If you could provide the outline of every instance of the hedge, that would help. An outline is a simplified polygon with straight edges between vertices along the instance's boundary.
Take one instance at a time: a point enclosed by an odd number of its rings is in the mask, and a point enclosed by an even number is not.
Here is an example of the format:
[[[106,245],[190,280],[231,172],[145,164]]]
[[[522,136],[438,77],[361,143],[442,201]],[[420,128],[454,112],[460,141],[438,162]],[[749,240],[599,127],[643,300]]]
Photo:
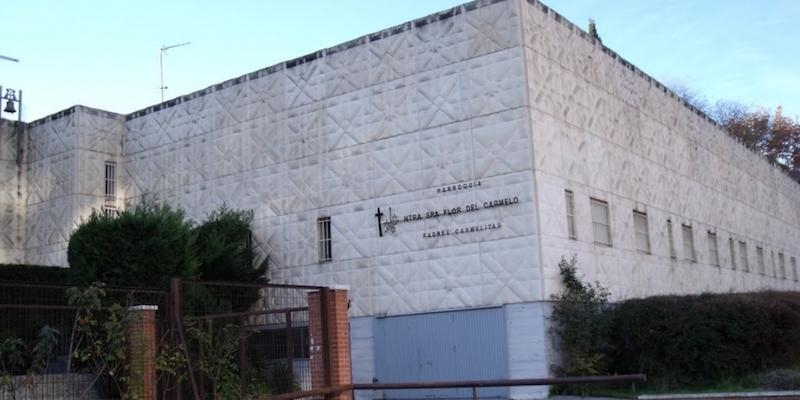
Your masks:
[[[0,281],[13,281],[31,283],[68,284],[72,282],[71,273],[69,269],[56,266],[30,265],[23,264],[0,264]]]
[[[623,301],[609,311],[610,325],[607,352],[610,373],[643,373],[648,374],[649,386],[663,389],[668,388],[700,386],[727,379],[734,379],[780,367],[795,367],[800,365],[800,293],[780,292],[761,292],[738,294],[707,294],[688,296],[663,296]]]

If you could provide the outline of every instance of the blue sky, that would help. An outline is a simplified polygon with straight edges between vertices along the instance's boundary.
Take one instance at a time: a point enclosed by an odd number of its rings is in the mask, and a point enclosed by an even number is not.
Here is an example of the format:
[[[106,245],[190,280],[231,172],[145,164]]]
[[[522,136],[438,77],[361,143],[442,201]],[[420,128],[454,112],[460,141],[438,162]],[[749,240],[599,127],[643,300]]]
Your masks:
[[[0,85],[24,90],[25,121],[34,120],[79,103],[124,114],[160,102],[159,47],[191,40],[191,45],[170,51],[165,60],[166,98],[173,98],[231,78],[462,3],[450,0],[291,0],[257,0],[197,1],[179,0],[93,1],[18,0],[5,2],[0,9],[0,55],[19,58],[20,64],[0,60]],[[800,116],[800,0],[552,0],[544,2],[568,19],[585,28],[590,17],[596,20],[603,43],[660,81],[680,81],[712,100],[725,99],[773,108],[782,104],[787,115]]]

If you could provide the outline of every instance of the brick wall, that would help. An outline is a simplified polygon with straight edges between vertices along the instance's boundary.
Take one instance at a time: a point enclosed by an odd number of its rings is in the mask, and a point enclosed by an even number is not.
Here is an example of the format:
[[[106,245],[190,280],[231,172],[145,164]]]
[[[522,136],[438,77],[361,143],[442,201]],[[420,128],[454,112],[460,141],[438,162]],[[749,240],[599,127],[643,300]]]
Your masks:
[[[131,307],[130,310],[132,321],[129,331],[129,342],[128,354],[130,365],[130,388],[142,389],[137,398],[143,400],[156,400],[156,379],[155,362],[157,347],[157,321],[156,316],[157,306],[144,305]]]
[[[309,293],[309,322],[312,389],[316,389],[347,384],[351,383],[350,347],[349,338],[348,304],[347,290],[324,290],[316,292]],[[332,397],[336,400],[351,400],[350,391]],[[329,352],[325,351],[324,325],[327,322]],[[326,300],[323,305],[321,300],[324,295]],[[330,355],[330,360],[326,360],[326,355]],[[327,321],[323,319],[323,315],[327,316]],[[324,305],[328,310],[323,310]]]

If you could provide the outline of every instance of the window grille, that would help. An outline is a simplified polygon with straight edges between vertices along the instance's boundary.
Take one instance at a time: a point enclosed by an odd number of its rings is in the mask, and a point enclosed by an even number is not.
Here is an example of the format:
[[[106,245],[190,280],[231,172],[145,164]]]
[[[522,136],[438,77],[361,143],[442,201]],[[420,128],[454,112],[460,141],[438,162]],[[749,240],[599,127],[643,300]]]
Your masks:
[[[114,198],[116,194],[116,163],[107,161],[105,164],[105,188],[104,193],[107,198]]]
[[[729,244],[730,258],[731,268],[735,270],[736,268],[737,270],[737,265],[735,253],[735,249],[734,240],[733,238],[729,238]]]
[[[331,231],[331,217],[322,217],[317,220],[318,242],[318,254],[320,262],[326,262],[332,260]]]

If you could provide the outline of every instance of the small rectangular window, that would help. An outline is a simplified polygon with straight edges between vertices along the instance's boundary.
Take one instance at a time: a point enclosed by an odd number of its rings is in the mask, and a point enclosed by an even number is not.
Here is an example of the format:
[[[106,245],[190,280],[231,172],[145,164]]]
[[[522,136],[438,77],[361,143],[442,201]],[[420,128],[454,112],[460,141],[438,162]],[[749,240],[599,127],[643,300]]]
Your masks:
[[[758,271],[760,274],[765,275],[766,273],[765,265],[763,248],[762,247],[758,247],[756,248],[757,254],[757,260],[759,271]]]
[[[775,254],[774,250],[772,251],[771,252],[771,276],[776,278],[779,276],[778,275],[775,258]]]
[[[633,216],[635,235],[636,247],[638,251],[649,254],[651,250],[650,245],[648,223],[647,214],[645,213],[633,210]]]
[[[786,279],[787,277],[785,263],[785,261],[783,253],[779,252],[778,255],[778,261],[779,265],[780,277],[782,279]]]
[[[320,262],[332,261],[331,232],[331,217],[322,217],[317,219],[318,243],[318,254]]]
[[[747,251],[746,242],[742,241],[739,241],[739,254],[741,259],[741,263],[742,267],[745,272],[749,272],[749,267]]]
[[[102,207],[102,211],[104,215],[112,217],[116,217],[118,214],[116,207],[112,206],[107,206],[107,205]]]
[[[677,255],[675,246],[674,239],[673,227],[671,219],[667,219],[667,232],[669,247],[670,258],[674,260],[675,259],[677,259]]]
[[[709,231],[707,239],[708,244],[709,258],[709,264],[716,266],[719,266],[719,255],[718,250],[717,237],[714,232]]]
[[[729,244],[730,258],[731,268],[735,270],[737,269],[737,265],[735,253],[735,247],[734,240],[733,238],[729,238]]]
[[[685,259],[693,262],[696,261],[695,248],[694,250],[693,234],[692,227],[689,225],[682,224],[682,233],[684,257]]]
[[[607,202],[592,198],[590,200],[593,229],[594,239],[594,243],[610,247],[612,244],[611,239],[609,211]]]
[[[795,257],[791,257],[790,260],[790,267],[792,271],[793,279],[796,282],[798,282],[799,276],[798,278],[798,273],[796,261]]]
[[[108,161],[105,164],[105,184],[104,193],[107,198],[114,198],[116,194],[116,163]]]
[[[577,239],[575,216],[574,197],[573,192],[569,190],[565,190],[566,213],[567,219],[568,237],[573,240]]]

